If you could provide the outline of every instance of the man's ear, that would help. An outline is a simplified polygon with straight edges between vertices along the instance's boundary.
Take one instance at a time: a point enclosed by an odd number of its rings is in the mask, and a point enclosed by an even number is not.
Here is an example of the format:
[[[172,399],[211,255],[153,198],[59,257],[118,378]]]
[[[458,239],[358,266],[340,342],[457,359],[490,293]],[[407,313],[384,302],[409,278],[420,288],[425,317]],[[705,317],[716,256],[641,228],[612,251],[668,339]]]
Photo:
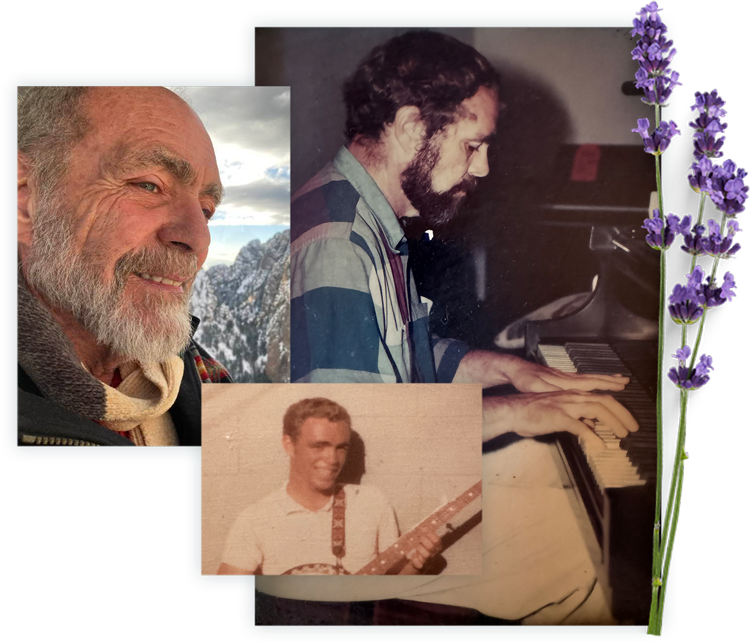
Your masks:
[[[288,456],[293,456],[294,450],[294,441],[290,435],[284,434],[282,437],[282,445],[284,449]]]
[[[18,204],[17,208],[18,226],[18,240],[19,244],[30,245],[32,236],[33,224],[33,220],[32,211],[33,209],[31,189],[29,184],[31,171],[29,163],[25,156],[19,152],[18,157],[18,188],[17,192]]]
[[[421,118],[421,113],[418,107],[414,106],[403,106],[397,112],[393,124],[393,134],[397,143],[403,150],[407,156],[411,157],[422,148],[426,128]]]

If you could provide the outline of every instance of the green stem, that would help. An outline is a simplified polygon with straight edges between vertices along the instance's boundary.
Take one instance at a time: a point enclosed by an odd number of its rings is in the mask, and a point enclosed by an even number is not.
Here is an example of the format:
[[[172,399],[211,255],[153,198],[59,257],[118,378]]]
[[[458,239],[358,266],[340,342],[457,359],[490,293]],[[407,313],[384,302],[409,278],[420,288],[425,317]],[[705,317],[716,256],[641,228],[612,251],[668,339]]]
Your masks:
[[[660,259],[660,289],[659,316],[658,320],[659,328],[656,397],[657,441],[657,464],[656,499],[655,530],[654,534],[655,542],[661,542],[660,530],[661,518],[661,483],[663,471],[663,425],[662,402],[662,375],[664,355],[665,296],[666,282],[666,250],[662,249]],[[658,560],[654,560],[654,572],[658,570]],[[660,545],[655,544],[658,550]]]
[[[658,203],[660,215],[666,226],[666,215],[664,211],[662,190],[661,183],[662,185],[661,176],[661,156],[656,154],[655,159],[656,180],[657,188]]]
[[[702,336],[705,323],[708,312],[708,308],[704,308],[704,312],[701,318],[694,348],[692,354],[690,366],[691,371],[695,368],[695,363]]]
[[[664,352],[664,312],[665,304],[664,291],[666,287],[667,261],[666,250],[661,250],[661,260],[659,264],[659,287],[660,291],[659,302],[659,347],[657,352],[656,397],[656,506],[654,518],[654,538],[651,556],[651,578],[659,577],[659,572],[661,568],[661,559],[659,555],[661,528],[661,504],[662,482],[662,470],[664,466],[664,445],[662,431],[664,420],[662,405],[662,356]],[[649,624],[649,635],[659,635],[650,631],[652,626],[661,631],[661,623],[656,621],[658,610],[660,587],[652,584],[651,589],[651,607],[648,618]]]
[[[656,635],[660,633],[662,624],[667,584],[672,553],[678,520],[683,485],[684,469],[684,462],[687,456],[684,450],[686,436],[687,390],[681,390],[680,425],[676,455],[676,460],[680,463],[677,472],[677,479],[674,502],[674,515],[669,526],[668,544],[664,561],[662,577],[662,584],[660,592],[658,617],[656,624]],[[673,479],[673,487],[675,486]]]
[[[662,375],[664,352],[665,293],[666,287],[666,249],[660,249],[660,289],[658,323],[658,358],[656,394],[657,440],[657,462],[655,515],[653,535],[652,583],[652,597],[648,633],[654,633],[658,622],[658,613],[660,590],[656,578],[660,578],[661,570],[661,561],[658,553],[661,547],[661,509],[662,495],[661,491],[662,477],[663,445],[662,428],[663,424],[662,409]],[[662,183],[661,179],[660,156],[655,155],[655,173],[659,212],[662,219],[666,224],[666,218],[663,207]],[[655,127],[660,120],[660,105],[655,105]]]
[[[676,486],[680,469],[683,463],[681,455],[684,445],[686,426],[686,417],[687,397],[688,391],[681,389],[680,393],[681,397],[678,437],[670,490],[666,515],[664,523],[662,543],[659,553],[659,564],[661,568],[664,557],[664,548],[673,531],[672,518],[676,492]]]
[[[664,519],[664,527],[661,533],[668,533],[672,525],[672,514],[668,511],[674,500],[673,493],[675,486],[675,476],[678,472],[677,464],[679,459],[677,449],[680,445],[679,437],[675,451],[675,463],[672,472],[672,482],[669,489],[669,497],[667,500],[667,512]],[[703,326],[706,320],[706,315],[707,309],[704,308],[698,328],[698,333],[695,338],[689,366],[691,371],[695,366],[695,358],[698,353]],[[670,540],[662,538],[659,548],[659,569],[664,563],[664,550]],[[685,420],[680,414],[680,424],[677,429],[679,435],[684,429],[683,424]],[[687,391],[681,389],[679,393],[687,395]],[[658,570],[654,573],[654,577],[659,577]],[[683,338],[685,335],[685,326],[683,326]]]

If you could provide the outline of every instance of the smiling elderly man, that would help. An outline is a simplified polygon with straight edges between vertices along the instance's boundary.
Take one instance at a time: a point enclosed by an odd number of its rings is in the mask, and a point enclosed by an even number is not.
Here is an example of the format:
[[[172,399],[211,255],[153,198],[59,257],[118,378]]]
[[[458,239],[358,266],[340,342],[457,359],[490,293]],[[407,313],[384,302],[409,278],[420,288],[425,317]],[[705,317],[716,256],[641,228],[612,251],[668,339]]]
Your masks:
[[[31,88],[19,99],[18,158],[19,350],[19,444],[64,445],[200,445],[200,383],[229,381],[228,373],[190,339],[197,322],[187,313],[191,286],[206,257],[210,240],[207,224],[221,198],[222,189],[212,143],[198,116],[180,97],[165,88]]]

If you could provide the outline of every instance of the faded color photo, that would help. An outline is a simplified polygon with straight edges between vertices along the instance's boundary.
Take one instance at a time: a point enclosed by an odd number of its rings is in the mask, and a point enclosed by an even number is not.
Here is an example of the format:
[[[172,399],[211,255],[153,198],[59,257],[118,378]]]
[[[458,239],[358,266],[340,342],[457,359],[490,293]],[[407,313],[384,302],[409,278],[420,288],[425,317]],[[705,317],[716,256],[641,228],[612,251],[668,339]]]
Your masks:
[[[257,588],[284,600],[411,599],[473,609],[501,621],[532,623],[645,623],[648,613],[652,515],[654,511],[654,397],[658,294],[658,259],[642,244],[640,226],[650,209],[653,169],[630,125],[647,112],[632,82],[629,29],[257,29],[256,34],[256,83],[292,87],[291,324],[292,382],[478,383],[482,385],[485,497],[485,553],[483,581],[395,588],[383,596],[362,581],[356,594],[319,590],[287,578],[259,579]]]
[[[273,575],[478,575],[482,573],[481,410],[479,387],[470,385],[450,387],[433,386],[315,385],[298,386],[272,385],[236,385],[208,390],[204,393],[202,472],[203,573]]]

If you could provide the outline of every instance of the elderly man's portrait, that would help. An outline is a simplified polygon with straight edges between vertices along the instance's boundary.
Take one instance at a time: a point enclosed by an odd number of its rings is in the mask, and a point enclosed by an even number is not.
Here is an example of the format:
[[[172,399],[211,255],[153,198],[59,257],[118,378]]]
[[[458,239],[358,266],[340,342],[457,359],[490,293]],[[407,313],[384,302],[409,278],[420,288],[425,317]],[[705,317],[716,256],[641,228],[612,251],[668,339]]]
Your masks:
[[[18,120],[18,441],[23,445],[201,445],[201,387],[214,382],[288,380],[288,88],[26,87],[19,89]],[[260,150],[244,149],[250,128],[261,142]],[[249,203],[253,194],[267,195],[259,213]],[[212,233],[234,224],[231,234]],[[229,291],[243,304],[233,304]]]
[[[642,220],[648,216],[654,183],[652,164],[629,129],[648,112],[633,84],[628,29],[256,29],[256,83],[292,88],[291,323],[291,381],[302,383],[473,383],[482,385],[485,496],[484,572],[481,582],[404,588],[384,597],[362,580],[359,593],[327,592],[288,578],[258,579],[257,588],[282,600],[375,600],[396,597],[470,608],[503,621],[534,623],[644,623],[648,619],[651,527],[654,511],[654,414],[659,260],[642,241]]]
[[[479,387],[340,385],[317,384],[301,386],[266,385],[214,387],[204,392],[202,470],[203,573],[226,575],[479,575],[482,571],[482,529],[481,408]]]

